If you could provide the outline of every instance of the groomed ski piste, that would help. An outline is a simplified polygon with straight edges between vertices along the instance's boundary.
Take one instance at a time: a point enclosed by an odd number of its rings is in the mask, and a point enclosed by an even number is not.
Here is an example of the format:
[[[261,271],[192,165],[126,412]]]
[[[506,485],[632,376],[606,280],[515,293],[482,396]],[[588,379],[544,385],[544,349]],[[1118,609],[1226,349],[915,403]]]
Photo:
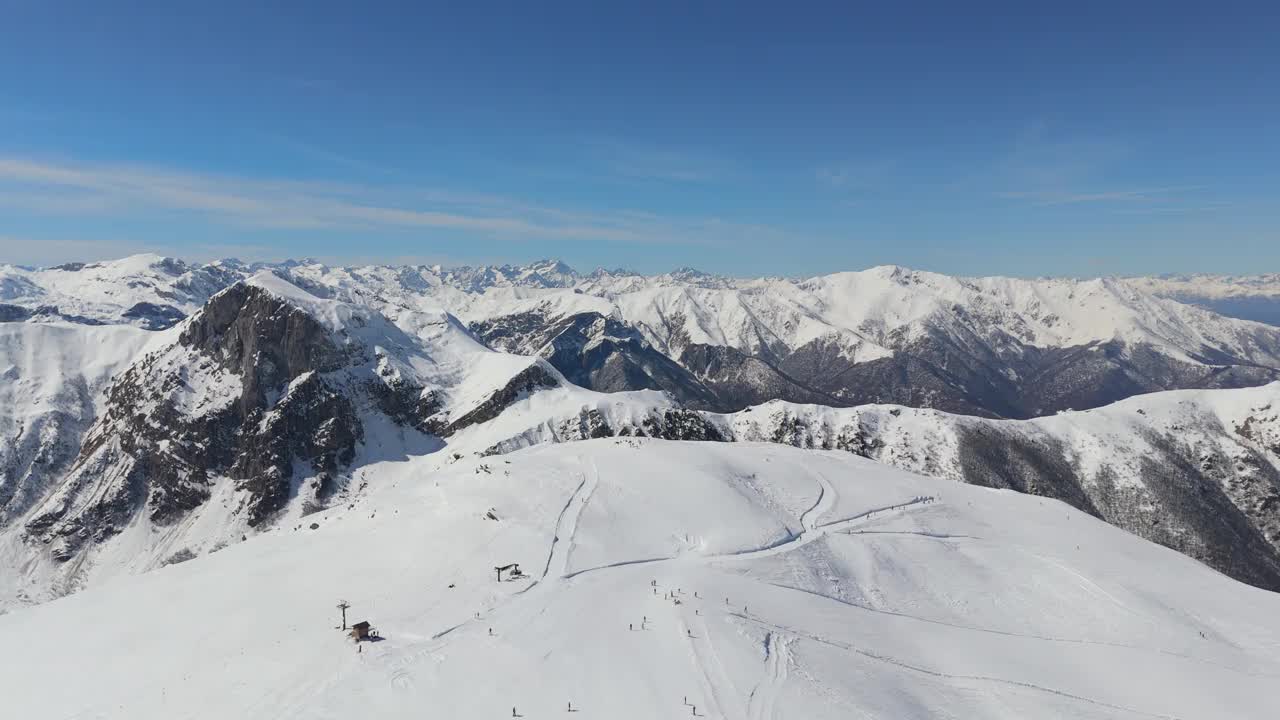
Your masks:
[[[1150,544],[1055,501],[917,476],[841,452],[808,451],[775,445],[696,443],[620,438],[541,446],[502,456],[466,459],[432,472],[422,458],[375,464],[364,472],[370,490],[357,500],[197,559],[104,583],[74,595],[0,616],[0,692],[6,717],[72,720],[95,718],[607,718],[611,720],[666,718],[1150,718],[1280,718],[1280,596],[1235,582],[1175,552]],[[340,629],[339,599],[349,601],[348,622],[370,621],[382,639],[357,644]],[[526,578],[496,580],[494,568],[518,562]]]

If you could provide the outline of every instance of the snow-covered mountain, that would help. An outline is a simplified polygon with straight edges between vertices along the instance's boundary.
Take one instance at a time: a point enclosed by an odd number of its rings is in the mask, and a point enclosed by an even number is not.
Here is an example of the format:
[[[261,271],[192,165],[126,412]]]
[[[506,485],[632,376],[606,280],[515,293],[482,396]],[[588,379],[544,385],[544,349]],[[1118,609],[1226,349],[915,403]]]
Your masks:
[[[1093,410],[1022,421],[998,421],[921,409],[881,406],[840,409],[772,403],[719,419],[725,438],[782,442],[802,447],[845,449],[904,469],[975,484],[1055,498],[1149,540],[1182,552],[1243,581],[1280,592],[1280,382],[1262,388],[1154,393]]]
[[[168,328],[203,305],[213,294],[251,274],[255,269],[237,261],[227,260],[205,265],[192,265],[176,259],[145,254],[108,262],[66,264],[41,270],[0,264],[0,320],[68,321],[85,324],[130,324],[152,330]]]
[[[1200,274],[1129,278],[1128,282],[1151,294],[1203,307],[1224,315],[1280,326],[1280,272],[1249,276],[1237,276]]]
[[[23,366],[40,370],[29,378],[15,370],[21,403],[39,399],[41,373],[62,379],[48,383],[64,395],[73,387],[81,391],[68,399],[50,391],[55,409],[42,413],[37,405],[15,421],[19,450],[3,483],[12,554],[36,557],[35,587],[8,589],[34,597],[75,586],[87,578],[100,554],[121,554],[138,569],[164,559],[156,555],[198,525],[214,528],[223,542],[265,525],[319,509],[350,483],[350,469],[373,458],[432,452],[449,434],[492,417],[524,393],[565,383],[544,360],[489,351],[447,314],[420,315],[413,335],[368,307],[315,297],[266,270],[217,294],[196,314],[171,330],[156,334],[140,355],[134,328],[114,328],[127,339],[106,360],[64,370],[32,360]],[[108,329],[22,323],[10,325],[37,337],[67,335],[88,343]],[[101,363],[117,369],[103,396],[89,391],[103,386]],[[64,343],[40,350],[59,353],[65,363],[79,357]]]
[[[457,452],[494,457],[539,444],[570,442],[601,437],[644,437],[725,442],[775,442],[808,449],[841,450],[914,472],[987,487],[1005,488],[1062,501],[1149,540],[1183,552],[1239,580],[1280,592],[1280,382],[1260,388],[1152,393],[1093,410],[1023,421],[997,420],[889,405],[836,408],[776,401],[731,414],[696,412],[677,406],[666,396],[648,393],[595,394],[574,387],[541,393],[513,404],[503,416],[475,431],[451,439]]]
[[[105,406],[104,390],[145,348],[161,339],[156,335],[130,326],[88,327],[82,325],[0,322],[0,527],[25,513],[64,472],[79,452],[81,439]]]
[[[904,407],[829,409],[883,400],[983,415],[1037,415],[1166,388],[1256,385],[1277,375],[1280,329],[1230,319],[1143,293],[1120,281],[965,280],[889,267],[804,280],[720,278],[686,270],[652,278],[609,270],[582,276],[559,263],[484,268],[390,267],[335,268],[308,261],[254,267],[229,260],[199,267],[153,256],[44,271],[4,267],[4,303],[31,311],[0,326],[0,368],[6,380],[0,422],[0,566],[24,570],[0,575],[0,605],[38,601],[111,577],[161,566],[181,550],[199,554],[358,498],[370,483],[365,468],[391,458],[424,458],[435,471],[470,456],[503,453],[540,443],[624,435],[686,440],[763,440],[841,448],[922,472],[1052,496],[1254,584],[1277,588],[1273,460],[1226,420],[1194,429],[1199,441],[1258,471],[1226,471],[1180,452],[1191,435],[1136,419],[1102,462],[1049,430],[1060,418],[1006,424]],[[936,432],[889,434],[902,417],[935,418]],[[141,303],[174,308],[173,327],[148,319],[129,311]],[[59,311],[36,311],[55,297]]]
[[[1138,393],[1172,389],[1250,386],[1280,379],[1280,329],[1225,317],[1142,291],[1140,282],[1111,279],[1086,281],[951,277],[890,266],[799,280],[776,278],[737,280],[685,270],[652,277],[602,269],[584,276],[553,260],[530,265],[447,269],[436,266],[374,266],[343,268],[302,260],[267,268],[314,294],[372,308],[411,330],[417,315],[447,312],[465,321],[482,340],[502,350],[546,357],[563,373],[599,391],[664,389],[703,409],[736,410],[773,399],[845,406],[884,402],[990,416],[1023,418],[1103,405]],[[115,262],[46,270],[0,269],[0,312],[17,321],[127,322],[143,327],[163,327],[192,312],[220,289],[264,269],[230,260],[198,267],[150,255]]]
[[[1280,712],[1274,686],[1280,674],[1280,596],[1241,584],[1052,500],[915,476],[846,453],[631,438],[539,447],[501,458],[471,458],[434,472],[419,458],[385,460],[368,467],[368,494],[214,553],[0,617],[0,633],[10,649],[0,681],[6,712],[21,718],[312,718],[661,717],[830,719],[856,717],[911,718],[1269,720]],[[349,602],[346,620],[372,622],[382,639],[355,645],[340,628],[339,598]],[[493,567],[518,562],[526,576],[496,582]]]
[[[586,312],[613,317],[634,327],[653,346],[693,372],[705,385],[727,385],[718,398],[717,409],[737,409],[769,398],[843,405],[886,402],[997,416],[1030,417],[1064,409],[1094,407],[1138,393],[1165,389],[1254,385],[1280,377],[1280,330],[1259,324],[1225,319],[1206,311],[1144,294],[1121,281],[1018,280],[1003,278],[963,279],[887,267],[804,280],[754,280],[713,287],[655,284],[640,290],[594,295],[579,289],[530,293],[494,289],[456,309],[482,337],[501,336],[507,346],[537,353],[542,338],[536,330]]]

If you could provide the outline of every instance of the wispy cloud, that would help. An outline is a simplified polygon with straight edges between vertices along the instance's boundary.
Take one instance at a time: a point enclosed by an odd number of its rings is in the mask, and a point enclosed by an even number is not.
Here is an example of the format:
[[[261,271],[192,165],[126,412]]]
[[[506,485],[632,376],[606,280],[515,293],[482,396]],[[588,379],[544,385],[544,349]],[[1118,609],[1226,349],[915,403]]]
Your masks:
[[[509,239],[559,239],[629,243],[657,243],[716,244],[771,229],[727,223],[717,218],[668,217],[628,212],[605,214],[546,207],[502,197],[395,185],[369,186],[306,180],[268,180],[148,167],[57,163],[0,155],[0,205],[25,212],[103,215],[120,214],[143,218],[166,214],[196,215],[213,222],[256,229],[354,230],[441,229]]]
[[[1176,187],[1083,192],[1048,191],[1044,190],[998,192],[997,196],[1002,198],[1032,201],[1035,205],[1046,206],[1088,203],[1108,203],[1157,200],[1166,201],[1180,194],[1203,189],[1203,186],[1180,186]]]
[[[1142,153],[1133,144],[1119,139],[1100,137],[1065,136],[1052,133],[1047,123],[1039,122],[1030,125],[1015,137],[1004,152],[993,158],[991,165],[975,176],[964,180],[962,186],[981,188],[994,197],[1027,203],[1035,207],[1090,205],[1107,206],[1110,211],[1127,213],[1190,212],[1217,204],[1203,197],[1211,187],[1203,184],[1163,184],[1160,177],[1146,183],[1142,179]]]

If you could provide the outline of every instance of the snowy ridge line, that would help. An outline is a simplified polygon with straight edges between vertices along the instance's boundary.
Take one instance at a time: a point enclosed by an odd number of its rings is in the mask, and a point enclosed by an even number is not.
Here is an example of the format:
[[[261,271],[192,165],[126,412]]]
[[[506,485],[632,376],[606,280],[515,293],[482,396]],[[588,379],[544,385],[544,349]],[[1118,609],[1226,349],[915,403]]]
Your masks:
[[[1029,639],[1055,643],[1102,646],[1164,655],[1219,668],[1254,677],[1280,679],[1280,673],[1270,673],[1244,669],[1191,655],[1167,650],[1106,641],[1046,636],[958,624],[897,611],[877,608],[799,587],[770,582],[766,585],[783,590],[797,592],[868,612],[961,630],[1025,639]]]
[[[1144,711],[1090,698],[1032,683],[988,676],[956,674],[943,672],[905,662],[842,642],[825,638],[794,629],[775,625],[763,620],[751,617],[735,612],[728,613],[742,620],[765,628],[788,633],[800,638],[827,645],[871,659],[915,672],[947,680],[974,681],[1020,687],[1099,706],[1130,713],[1135,715],[1163,720],[1186,720],[1179,716]]]

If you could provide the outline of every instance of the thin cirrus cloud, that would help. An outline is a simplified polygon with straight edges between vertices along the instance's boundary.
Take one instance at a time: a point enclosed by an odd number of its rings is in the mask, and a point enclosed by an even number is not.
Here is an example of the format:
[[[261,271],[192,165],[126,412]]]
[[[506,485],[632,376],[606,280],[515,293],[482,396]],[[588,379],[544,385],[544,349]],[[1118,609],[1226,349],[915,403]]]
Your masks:
[[[1180,194],[1203,189],[1203,186],[1180,186],[1172,187],[1088,192],[1044,191],[1009,191],[997,193],[998,197],[1016,200],[1027,200],[1039,206],[1051,206],[1090,203],[1110,203],[1134,201],[1151,201],[1155,200],[1166,202],[1176,198]]]
[[[123,214],[142,218],[163,213],[198,214],[226,224],[267,229],[375,229],[434,228],[509,238],[546,238],[608,241],[624,243],[684,243],[717,244],[727,237],[725,223],[715,219],[666,218],[625,212],[607,216],[542,207],[498,197],[390,186],[364,186],[316,181],[273,180],[204,174],[158,168],[51,163],[12,157],[0,157],[0,204],[32,212],[98,214]]]

